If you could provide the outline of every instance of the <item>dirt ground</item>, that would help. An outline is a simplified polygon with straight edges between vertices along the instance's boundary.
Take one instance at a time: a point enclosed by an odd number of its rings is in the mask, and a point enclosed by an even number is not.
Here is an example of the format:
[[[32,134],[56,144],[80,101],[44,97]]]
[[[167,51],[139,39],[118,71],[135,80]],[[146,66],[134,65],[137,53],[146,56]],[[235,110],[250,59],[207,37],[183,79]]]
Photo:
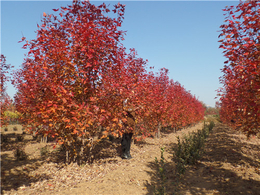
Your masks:
[[[202,128],[204,124],[200,123],[194,127],[190,127],[174,133],[162,132],[162,137],[158,139],[147,138],[145,141],[133,144],[131,148],[132,159],[128,160],[124,160],[120,158],[120,140],[115,140],[112,142],[108,140],[103,142],[97,147],[93,149],[93,162],[87,165],[79,166],[75,164],[71,164],[67,166],[63,163],[64,156],[58,154],[58,149],[52,150],[53,143],[44,144],[31,141],[29,138],[21,143],[11,143],[1,147],[1,188],[2,194],[41,194],[45,195],[49,194],[66,195],[72,194],[83,195],[113,195],[132,195],[154,194],[154,188],[159,184],[159,177],[155,161],[156,156],[160,161],[161,147],[165,147],[164,158],[165,156],[166,194],[199,194],[203,195],[212,194],[247,194],[260,195],[260,140],[255,137],[249,140],[243,135],[237,132],[233,131],[221,124],[217,124],[214,128],[207,141],[205,147],[205,152],[202,158],[196,165],[188,167],[186,173],[178,180],[175,173],[175,165],[173,159],[173,148],[177,143],[177,137]],[[16,161],[12,150],[16,147],[24,147],[29,159],[22,161]],[[44,146],[49,154],[41,156],[40,154]]]

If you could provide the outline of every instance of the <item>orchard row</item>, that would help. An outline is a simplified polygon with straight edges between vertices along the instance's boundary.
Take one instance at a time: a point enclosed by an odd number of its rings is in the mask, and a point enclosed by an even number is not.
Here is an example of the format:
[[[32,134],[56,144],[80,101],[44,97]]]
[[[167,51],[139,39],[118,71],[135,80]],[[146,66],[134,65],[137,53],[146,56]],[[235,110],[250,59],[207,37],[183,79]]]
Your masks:
[[[10,79],[10,77],[8,75],[12,67],[8,64],[6,64],[6,58],[5,56],[1,54],[0,63],[0,114],[1,112],[0,119],[0,126],[5,125],[8,118],[9,117],[5,116],[5,111],[9,108],[11,103],[11,99],[10,98],[6,92],[6,84]]]
[[[56,137],[59,143],[74,143],[79,137],[90,138],[100,135],[100,127],[106,130],[102,132],[103,137],[109,134],[118,136],[125,132],[124,124],[127,120],[126,111],[130,109],[135,110],[136,116],[135,120],[136,124],[135,135],[146,137],[156,132],[163,127],[180,128],[198,122],[204,118],[204,108],[201,102],[177,82],[169,79],[167,68],[155,73],[147,66],[147,62],[137,56],[136,51],[132,48],[128,54],[121,42],[125,33],[119,29],[123,20],[125,7],[121,4],[115,5],[112,11],[104,4],[96,6],[84,1],[74,1],[72,5],[54,10],[57,15],[43,13],[42,25],[38,25],[37,36],[35,40],[27,41],[23,36],[22,41],[26,41],[23,47],[29,51],[21,69],[15,73],[13,83],[18,91],[15,97],[16,108],[22,115],[21,121],[30,131],[37,127],[43,127],[38,130],[45,135]],[[110,10],[116,14],[115,18],[107,17]]]
[[[222,71],[224,74],[220,81],[224,84],[224,88],[221,91],[220,107],[221,106],[220,114],[221,120],[235,128],[242,130],[249,135],[254,135],[260,132],[260,1],[247,1],[245,2],[240,2],[238,6],[234,7],[234,5],[223,10],[226,12],[226,23],[221,26],[222,31],[220,35],[223,39],[220,40],[221,43],[220,48],[224,49],[224,54],[227,59],[226,64]]]

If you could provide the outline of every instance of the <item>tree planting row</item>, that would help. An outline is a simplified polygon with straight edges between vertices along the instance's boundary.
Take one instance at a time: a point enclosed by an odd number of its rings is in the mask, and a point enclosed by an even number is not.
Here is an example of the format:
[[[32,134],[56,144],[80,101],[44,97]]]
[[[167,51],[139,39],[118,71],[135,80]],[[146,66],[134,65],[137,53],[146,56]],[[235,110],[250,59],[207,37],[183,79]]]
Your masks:
[[[122,23],[125,9],[124,5],[118,4],[111,10],[104,4],[96,6],[88,2],[74,1],[72,5],[53,10],[55,14],[43,14],[42,24],[38,26],[36,39],[29,41],[23,37],[21,41],[25,41],[24,48],[29,49],[21,69],[16,72],[13,82],[18,91],[15,97],[16,108],[22,115],[22,122],[30,132],[36,127],[40,127],[38,131],[46,135],[55,137],[60,144],[73,145],[80,137],[91,141],[95,137],[103,138],[109,134],[119,136],[126,131],[124,124],[127,122],[127,111],[134,110],[136,114],[135,135],[145,137],[155,133],[163,127],[179,128],[196,123],[204,118],[204,108],[202,103],[179,83],[169,79],[168,70],[163,68],[156,73],[148,66],[146,61],[136,55],[136,51],[132,48],[128,54],[122,44],[125,32],[119,29]],[[111,17],[111,12],[115,14],[115,18]]]
[[[227,59],[226,64],[222,70],[223,75],[220,81],[224,84],[224,88],[220,90],[221,94],[220,103],[221,108],[220,113],[221,120],[235,128],[242,130],[248,135],[252,134],[253,135],[257,134],[260,130],[260,1],[246,1],[245,2],[241,2],[236,6],[231,6],[224,9],[226,17],[225,22],[221,27],[220,42],[221,43],[220,48],[224,49],[224,55]]]
[[[6,58],[5,56],[1,54],[0,63],[0,114],[1,112],[0,119],[0,126],[8,124],[7,123],[8,117],[5,113],[5,112],[9,107],[10,103],[11,105],[11,100],[9,96],[6,92],[6,84],[10,79],[9,73],[12,67],[11,65],[6,63]]]

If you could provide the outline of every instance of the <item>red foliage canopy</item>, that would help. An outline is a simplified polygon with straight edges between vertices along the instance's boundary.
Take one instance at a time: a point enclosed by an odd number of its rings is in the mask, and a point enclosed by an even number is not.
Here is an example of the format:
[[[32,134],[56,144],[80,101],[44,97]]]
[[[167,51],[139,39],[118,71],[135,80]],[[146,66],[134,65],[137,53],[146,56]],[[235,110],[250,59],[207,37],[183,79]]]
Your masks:
[[[260,1],[247,1],[245,2],[241,2],[236,7],[232,6],[224,9],[226,17],[225,24],[221,25],[222,32],[219,37],[223,38],[219,41],[221,43],[220,48],[224,49],[224,56],[228,58],[222,71],[224,74],[220,81],[223,83],[224,87],[221,91],[221,107],[220,114],[223,121],[235,127],[239,127],[249,135],[258,133],[260,126],[260,65]],[[231,120],[236,122],[232,125]]]
[[[155,131],[158,125],[177,127],[191,124],[203,119],[204,111],[202,104],[179,84],[169,80],[168,70],[162,69],[159,73],[147,72],[147,62],[137,56],[136,52],[133,48],[128,55],[120,42],[123,38],[124,32],[117,29],[121,26],[125,7],[120,4],[115,5],[112,11],[117,14],[117,18],[111,18],[106,15],[111,10],[104,4],[97,6],[93,5],[88,2],[76,1],[68,7],[61,7],[59,16],[44,14],[41,27],[38,24],[37,39],[25,43],[24,48],[30,48],[21,70],[16,73],[14,83],[18,90],[15,100],[18,111],[23,114],[23,122],[31,129],[35,127],[42,127],[39,131],[57,138],[59,143],[74,143],[79,137],[92,138],[100,134],[99,126],[105,127],[107,132],[117,135],[122,134],[125,130],[122,124],[126,121],[126,111],[122,103],[127,99],[128,106],[136,110],[136,134],[146,136]],[[55,12],[60,11],[55,8]],[[26,41],[23,36],[22,41]]]

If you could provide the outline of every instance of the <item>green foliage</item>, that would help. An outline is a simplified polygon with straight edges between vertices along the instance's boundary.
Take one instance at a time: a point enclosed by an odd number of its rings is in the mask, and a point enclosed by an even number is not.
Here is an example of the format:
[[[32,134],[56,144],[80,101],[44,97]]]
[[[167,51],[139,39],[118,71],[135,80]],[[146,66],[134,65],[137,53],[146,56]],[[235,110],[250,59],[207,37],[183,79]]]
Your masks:
[[[3,114],[5,118],[6,121],[7,119],[9,125],[10,124],[18,124],[18,120],[21,115],[19,112],[15,111],[16,112],[9,111],[5,111]]]
[[[206,107],[205,113],[206,117],[208,115],[218,115],[219,113],[219,108],[217,107],[212,108],[214,107]]]
[[[163,155],[165,150],[163,149],[165,148],[161,148],[161,158],[159,162],[156,156],[155,159],[155,161],[157,168],[159,179],[160,177],[159,183],[157,187],[156,189],[155,187],[155,191],[154,194],[157,195],[164,195],[166,192],[166,183],[165,166],[165,159]]]
[[[22,160],[26,160],[27,159],[27,155],[24,150],[23,148],[16,148],[14,151],[14,156],[18,162],[19,161]]]
[[[213,116],[216,120],[216,121],[221,123],[223,121],[220,120],[220,116],[218,115],[213,115]]]
[[[5,111],[4,114],[4,116],[10,117],[10,119],[18,119],[19,118],[21,114],[19,112],[15,111],[16,112],[9,111]]]
[[[179,135],[177,138],[178,142],[178,146],[174,149],[175,153],[174,153],[177,162],[176,167],[177,172],[179,175],[184,174],[186,169],[186,165],[192,165],[196,164],[196,163],[201,156],[203,152],[202,147],[203,149],[205,141],[209,134],[212,130],[215,125],[213,121],[211,121],[209,125],[205,125],[205,123],[204,122],[204,127],[202,130],[198,130],[198,132],[189,133],[188,135],[185,135],[181,141]]]
[[[211,130],[212,132],[213,127],[214,129],[215,123],[212,121],[211,121],[208,127],[210,132]]]
[[[219,116],[220,115],[210,115],[206,116],[204,121],[207,123],[210,123],[212,121],[215,123],[221,122]]]

